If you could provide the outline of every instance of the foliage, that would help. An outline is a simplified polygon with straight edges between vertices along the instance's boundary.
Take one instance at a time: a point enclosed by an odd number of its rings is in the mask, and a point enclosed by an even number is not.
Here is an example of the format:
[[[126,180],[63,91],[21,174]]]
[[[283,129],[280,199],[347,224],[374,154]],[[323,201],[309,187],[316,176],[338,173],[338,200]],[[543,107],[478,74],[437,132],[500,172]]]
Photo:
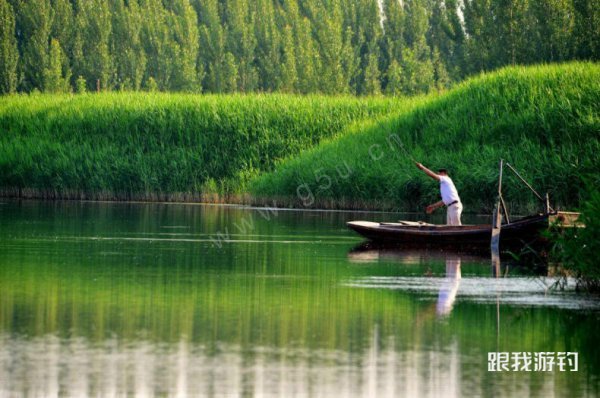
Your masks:
[[[582,178],[596,173],[600,168],[598,132],[600,128],[600,66],[588,63],[573,63],[562,65],[508,68],[470,80],[441,96],[433,95],[406,101],[397,113],[377,121],[350,128],[343,136],[326,142],[313,149],[280,164],[274,172],[258,177],[251,190],[258,196],[286,195],[299,203],[298,187],[316,197],[315,205],[333,200],[337,203],[372,203],[379,207],[414,210],[438,200],[439,191],[433,182],[417,169],[402,148],[407,149],[414,158],[430,167],[447,167],[454,180],[467,212],[491,212],[497,186],[497,163],[501,157],[517,168],[532,185],[543,192],[548,191],[553,202],[559,207],[578,207],[583,191]],[[507,174],[503,189],[510,210],[514,212],[531,212],[542,208],[535,197],[511,174]],[[352,173],[339,173],[340,168]]]
[[[13,10],[10,4],[5,0],[0,0],[0,94],[11,93],[16,92],[17,82],[17,71],[18,55],[17,42],[15,36],[15,19]]]
[[[0,188],[22,190],[31,189],[62,194],[74,191],[91,198],[100,193],[112,193],[113,197],[128,199],[130,195],[185,192],[198,193],[210,178],[218,182],[221,194],[241,190],[245,181],[259,172],[271,170],[280,159],[294,155],[336,134],[353,122],[386,114],[398,106],[398,101],[390,99],[359,99],[347,97],[302,97],[282,95],[212,96],[154,93],[103,93],[75,95],[20,95],[0,97]],[[150,78],[147,86],[152,89],[154,79]]]
[[[65,55],[57,39],[53,39],[50,44],[50,48],[47,67],[43,70],[44,91],[53,93],[70,92],[71,88],[69,81],[71,73],[69,69],[64,66]]]
[[[0,72],[1,92],[45,90],[53,91],[55,86],[44,82],[44,71],[51,56],[53,39],[57,41],[65,55],[62,65],[64,77],[71,70],[70,91],[77,91],[77,77],[82,76],[90,88],[99,85],[104,90],[142,90],[150,87],[152,78],[160,91],[201,92],[276,92],[374,95],[379,93],[400,94],[424,93],[445,88],[471,75],[509,65],[572,60],[598,60],[600,55],[600,8],[595,0],[468,0],[332,0],[324,2],[316,0],[113,0],[0,0]]]
[[[588,183],[586,186],[589,191],[589,199],[585,201],[582,207],[582,212],[580,220],[585,226],[584,228],[579,228],[568,230],[556,240],[556,252],[565,269],[572,273],[578,280],[579,286],[588,291],[600,292],[600,269],[596,255],[600,252],[600,202],[600,191],[598,188],[598,180],[593,183]]]

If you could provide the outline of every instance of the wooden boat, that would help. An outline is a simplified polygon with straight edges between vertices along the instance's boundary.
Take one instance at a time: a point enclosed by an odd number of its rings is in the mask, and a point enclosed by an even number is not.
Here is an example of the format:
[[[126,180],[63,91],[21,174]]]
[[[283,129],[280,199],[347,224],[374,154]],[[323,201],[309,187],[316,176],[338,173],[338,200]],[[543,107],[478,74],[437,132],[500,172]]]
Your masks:
[[[489,245],[492,234],[492,224],[451,226],[452,225],[438,225],[421,222],[400,221],[396,222],[384,222],[352,221],[347,223],[348,227],[371,241],[398,244],[412,244]],[[541,239],[541,232],[549,229],[552,225],[556,228],[564,228],[576,226],[579,213],[557,211],[523,218],[507,224],[503,224],[500,237],[501,242],[504,247],[516,244],[528,244]]]
[[[469,246],[490,245],[492,253],[498,254],[500,242],[505,247],[517,244],[521,246],[543,242],[544,238],[541,232],[550,228],[557,229],[584,226],[578,223],[579,213],[555,211],[550,205],[549,196],[543,197],[521,176],[515,168],[501,159],[499,171],[498,196],[491,223],[482,225],[438,225],[420,222],[401,221],[397,222],[383,223],[364,221],[352,221],[347,223],[348,227],[374,242],[403,245],[412,244],[421,245],[425,244],[440,245],[465,245]],[[503,170],[506,165],[534,194],[545,206],[544,213],[522,218],[511,222],[502,193]],[[506,223],[502,224],[503,215]]]

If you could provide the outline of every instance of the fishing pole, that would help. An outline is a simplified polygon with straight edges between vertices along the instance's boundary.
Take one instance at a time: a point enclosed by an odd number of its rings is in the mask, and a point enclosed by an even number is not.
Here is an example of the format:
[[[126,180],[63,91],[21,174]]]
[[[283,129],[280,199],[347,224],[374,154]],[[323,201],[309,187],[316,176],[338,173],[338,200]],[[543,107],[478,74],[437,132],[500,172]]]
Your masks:
[[[406,156],[410,158],[413,162],[414,163],[418,163],[409,153],[405,148],[401,140],[397,140],[397,143],[398,141],[400,147]]]

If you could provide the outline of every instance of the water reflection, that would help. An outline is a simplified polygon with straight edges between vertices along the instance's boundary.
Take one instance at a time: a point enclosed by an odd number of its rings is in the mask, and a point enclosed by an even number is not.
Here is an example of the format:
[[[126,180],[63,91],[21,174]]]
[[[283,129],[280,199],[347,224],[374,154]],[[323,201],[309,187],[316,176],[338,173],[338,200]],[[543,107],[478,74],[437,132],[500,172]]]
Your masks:
[[[451,311],[459,288],[461,276],[461,259],[459,255],[453,253],[449,253],[446,258],[446,274],[445,279],[439,292],[437,306],[436,308],[438,316],[448,315]]]
[[[459,380],[461,356],[456,342],[440,353],[420,349],[399,350],[393,338],[387,338],[382,344],[381,336],[375,327],[368,350],[358,356],[341,351],[313,351],[301,348],[278,349],[270,347],[257,347],[247,350],[239,346],[223,344],[211,349],[184,339],[175,344],[162,344],[150,341],[123,342],[115,337],[95,344],[83,338],[63,340],[49,334],[31,339],[0,335],[0,396],[19,396],[24,392],[33,397],[83,396],[168,396],[181,397],[204,396],[277,396],[281,397],[313,395],[331,397],[347,396],[384,397],[408,396],[413,397],[441,396],[452,397],[464,396]]]
[[[511,260],[503,260],[498,256],[492,256],[491,267],[489,254],[468,253],[446,249],[392,247],[370,243],[363,243],[348,251],[348,259],[355,264],[371,265],[372,264],[395,266],[393,275],[374,274],[349,280],[347,286],[376,289],[392,289],[397,291],[416,292],[438,296],[436,308],[438,316],[449,316],[457,300],[466,300],[482,303],[500,303],[524,306],[547,306],[576,309],[600,309],[600,302],[592,297],[575,294],[575,279],[558,276],[547,270],[542,274],[537,270],[515,266]],[[555,289],[560,282],[562,289]]]
[[[458,252],[456,259],[440,251],[349,251],[357,239],[343,224],[357,215],[346,213],[284,211],[268,221],[251,209],[186,205],[29,202],[0,208],[0,396],[430,396],[597,395],[600,360],[595,335],[599,322],[594,312],[584,312],[572,297],[548,292],[549,280],[519,275],[515,268],[504,278],[491,278],[489,258]],[[579,374],[512,374],[491,376],[487,371],[487,352],[496,351],[577,351],[581,353]],[[228,230],[232,236],[218,247],[207,241],[214,232]],[[243,231],[236,227],[254,215],[254,227]],[[389,217],[375,214],[359,218]]]

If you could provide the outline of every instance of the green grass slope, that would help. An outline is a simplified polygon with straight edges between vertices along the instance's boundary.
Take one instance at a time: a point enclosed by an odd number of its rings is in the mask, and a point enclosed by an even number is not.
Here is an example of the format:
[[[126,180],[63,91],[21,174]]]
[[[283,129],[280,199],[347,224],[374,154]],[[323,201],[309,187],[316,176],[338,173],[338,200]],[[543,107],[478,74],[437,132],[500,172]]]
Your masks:
[[[81,95],[27,95],[0,97],[0,190],[5,195],[54,197],[132,199],[170,199],[174,195],[184,193],[183,199],[201,199],[200,193],[237,193],[243,190],[245,181],[261,172],[271,170],[278,159],[289,157],[315,145],[325,138],[332,137],[354,122],[387,114],[398,108],[400,101],[386,98],[366,99],[343,97],[268,95],[215,95],[207,96],[176,94],[127,93],[104,93]]]
[[[584,187],[583,181],[591,179],[593,184],[599,184],[600,158],[600,65],[591,63],[571,63],[558,65],[507,68],[469,80],[442,96],[420,99],[400,113],[369,124],[353,127],[340,138],[329,140],[313,149],[279,164],[275,171],[259,177],[252,184],[251,191],[259,198],[283,196],[296,206],[321,206],[389,208],[414,210],[438,200],[439,191],[436,183],[417,169],[401,148],[400,142],[412,156],[430,168],[445,167],[449,169],[468,212],[489,211],[496,197],[499,158],[503,158],[514,166],[542,193],[549,191],[552,202],[563,208],[578,206]],[[536,198],[510,174],[506,174],[504,192],[513,210],[524,212],[539,208]]]

